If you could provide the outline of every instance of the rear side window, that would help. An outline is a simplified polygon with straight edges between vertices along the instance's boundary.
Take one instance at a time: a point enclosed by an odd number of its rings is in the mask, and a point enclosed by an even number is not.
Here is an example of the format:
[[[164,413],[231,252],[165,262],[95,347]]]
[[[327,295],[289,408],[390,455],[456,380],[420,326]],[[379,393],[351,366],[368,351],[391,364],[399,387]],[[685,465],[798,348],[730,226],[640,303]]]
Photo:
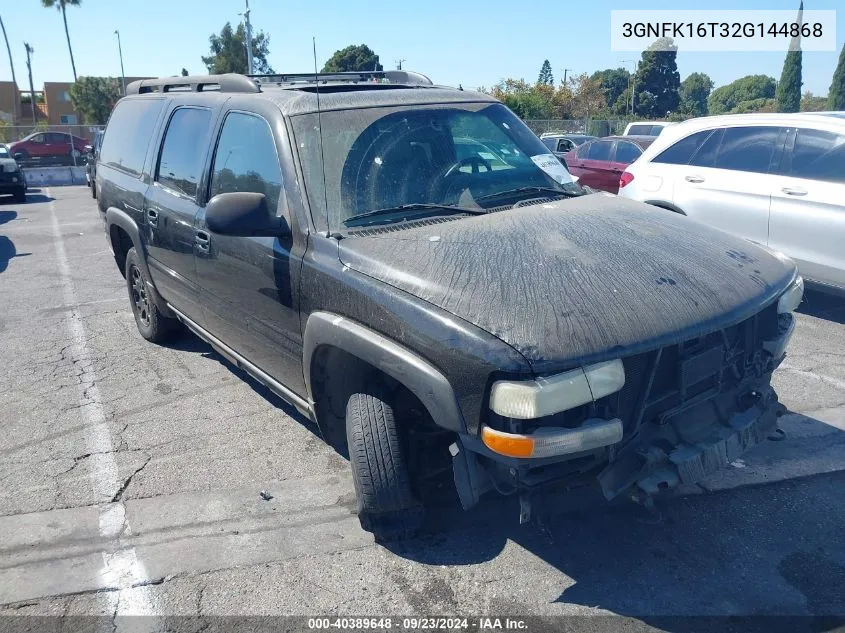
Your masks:
[[[651,135],[654,128],[654,126],[650,125],[633,125],[628,129],[627,135]]]
[[[845,183],[845,135],[821,130],[807,129],[798,129],[791,158],[791,165],[785,174],[793,177],[841,183]]]
[[[282,178],[280,165],[271,129],[266,121],[256,116],[232,111],[226,118],[219,139],[215,155],[210,190],[210,197],[223,193],[238,192],[251,192],[260,193],[266,196],[268,208],[274,213],[277,211],[282,187]]]
[[[205,157],[206,139],[210,128],[211,112],[207,108],[183,107],[175,110],[170,119],[162,146],[156,177],[156,181],[191,198],[195,198]]]
[[[162,99],[130,99],[119,102],[112,113],[100,147],[99,162],[118,168],[138,176],[142,171],[147,151],[154,127],[164,103]]]
[[[714,167],[722,169],[761,173],[768,173],[780,134],[780,128],[776,127],[750,126],[744,127],[726,128]]]
[[[546,146],[551,150],[554,150],[555,146],[556,139],[552,137],[547,137],[543,139],[541,139]]]
[[[712,132],[712,130],[707,130],[695,133],[680,140],[653,158],[652,162],[657,163],[683,165],[689,164],[697,149],[705,142],[707,138]]]
[[[587,159],[594,160],[607,161],[611,159],[611,153],[613,142],[611,141],[599,141],[591,144],[587,155]]]
[[[622,163],[632,163],[640,157],[642,153],[641,149],[633,143],[618,140],[615,155],[615,162]]]

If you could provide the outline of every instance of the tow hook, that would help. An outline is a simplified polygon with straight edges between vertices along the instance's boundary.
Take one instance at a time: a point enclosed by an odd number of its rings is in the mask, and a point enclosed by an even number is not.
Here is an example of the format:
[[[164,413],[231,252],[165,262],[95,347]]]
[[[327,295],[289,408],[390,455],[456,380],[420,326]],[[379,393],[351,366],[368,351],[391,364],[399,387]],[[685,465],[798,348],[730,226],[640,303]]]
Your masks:
[[[531,498],[529,492],[524,492],[519,495],[520,510],[519,519],[520,526],[528,523],[531,519],[532,509]]]
[[[783,441],[787,438],[787,434],[782,428],[778,427],[772,433],[772,434],[767,437],[768,440],[776,442]]]

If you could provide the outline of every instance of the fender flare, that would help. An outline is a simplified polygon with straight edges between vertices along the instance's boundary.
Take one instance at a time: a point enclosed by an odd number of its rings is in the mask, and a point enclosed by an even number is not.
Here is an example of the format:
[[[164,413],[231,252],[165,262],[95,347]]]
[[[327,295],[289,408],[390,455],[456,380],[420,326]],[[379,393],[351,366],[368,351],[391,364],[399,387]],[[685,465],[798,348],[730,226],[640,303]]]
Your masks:
[[[314,402],[311,380],[311,368],[314,355],[321,346],[335,347],[367,363],[396,380],[412,392],[426,408],[436,424],[445,429],[459,433],[466,433],[466,426],[451,385],[446,377],[430,363],[418,355],[381,334],[345,317],[326,312],[315,312],[308,315],[303,340],[303,364],[305,384],[309,401]]]
[[[644,202],[653,206],[663,209],[685,216],[687,215],[684,211],[675,205],[671,203],[659,200],[645,200]]]
[[[157,308],[163,315],[169,318],[175,316],[169,308],[166,302],[158,292],[153,283],[146,257],[146,253],[137,224],[125,211],[114,207],[109,207],[105,214],[105,221],[107,229],[107,237],[110,243],[112,239],[111,232],[112,226],[117,226],[127,233],[136,251],[143,272],[147,280],[147,286]]]

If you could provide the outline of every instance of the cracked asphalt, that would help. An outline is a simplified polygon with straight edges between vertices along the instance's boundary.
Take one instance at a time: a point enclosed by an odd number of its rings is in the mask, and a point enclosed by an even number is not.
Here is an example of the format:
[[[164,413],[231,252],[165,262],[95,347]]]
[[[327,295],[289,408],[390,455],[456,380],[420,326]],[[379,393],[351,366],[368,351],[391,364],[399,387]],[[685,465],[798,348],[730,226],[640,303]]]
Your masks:
[[[631,630],[708,630],[685,615],[790,615],[822,617],[809,630],[832,630],[845,624],[845,300],[808,292],[786,363],[776,374],[775,387],[791,412],[782,419],[786,440],[767,442],[710,479],[659,501],[659,515],[624,502],[605,505],[588,489],[550,498],[542,524],[520,525],[514,500],[493,498],[464,514],[448,489],[430,511],[426,531],[420,538],[388,546],[377,545],[358,525],[348,464],[316,436],[314,427],[187,332],[167,348],[146,343],[136,331],[123,281],[110,255],[95,205],[85,187],[33,191],[27,204],[0,202],[0,628],[49,630],[44,622],[20,616],[91,615],[90,630],[214,630],[217,615],[393,615],[628,616]],[[595,618],[580,622],[587,629],[607,620]]]

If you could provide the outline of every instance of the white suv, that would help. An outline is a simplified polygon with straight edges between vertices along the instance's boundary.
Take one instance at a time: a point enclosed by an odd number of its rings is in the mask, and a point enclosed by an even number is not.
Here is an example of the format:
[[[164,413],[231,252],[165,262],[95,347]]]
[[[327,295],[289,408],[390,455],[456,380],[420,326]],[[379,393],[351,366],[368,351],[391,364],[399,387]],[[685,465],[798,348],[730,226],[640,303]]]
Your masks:
[[[845,291],[845,112],[832,113],[752,114],[707,117],[690,120],[666,129],[635,163],[631,164],[621,176],[619,195],[659,206],[780,251],[795,259],[805,279],[830,288]]]

